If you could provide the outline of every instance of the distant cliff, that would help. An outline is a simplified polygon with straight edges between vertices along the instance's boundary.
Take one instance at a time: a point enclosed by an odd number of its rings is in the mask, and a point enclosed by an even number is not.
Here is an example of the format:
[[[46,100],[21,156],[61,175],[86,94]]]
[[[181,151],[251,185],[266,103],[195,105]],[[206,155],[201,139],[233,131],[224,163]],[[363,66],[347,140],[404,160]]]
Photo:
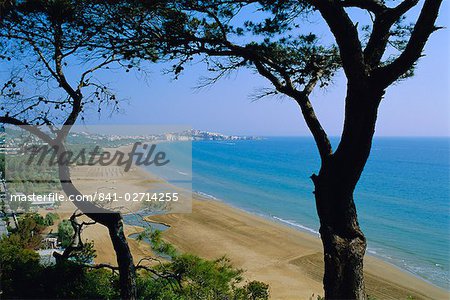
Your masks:
[[[224,134],[212,132],[197,130],[192,129],[178,133],[171,133],[163,135],[166,140],[192,140],[196,141],[211,140],[217,141],[236,140],[258,140],[262,139],[261,137],[249,136],[226,135]]]

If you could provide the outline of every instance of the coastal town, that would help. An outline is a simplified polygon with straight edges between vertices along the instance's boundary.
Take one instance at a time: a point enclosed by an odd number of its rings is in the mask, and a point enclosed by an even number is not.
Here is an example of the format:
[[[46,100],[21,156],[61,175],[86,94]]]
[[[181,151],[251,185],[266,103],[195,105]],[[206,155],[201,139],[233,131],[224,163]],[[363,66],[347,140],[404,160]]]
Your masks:
[[[18,150],[20,145],[24,143],[43,143],[35,137],[26,140],[19,132],[27,130],[23,128],[20,130],[7,128],[0,126],[0,156],[1,161],[0,178],[0,198],[2,209],[2,215],[3,219],[0,224],[0,228],[3,234],[8,234],[8,226],[13,225],[16,214],[22,214],[29,211],[34,212],[40,209],[51,210],[55,209],[57,203],[52,199],[48,199],[44,201],[20,201],[14,205],[10,205],[9,198],[26,199],[28,194],[24,191],[8,190],[8,185],[5,178],[7,166],[7,155],[12,155],[11,157],[19,155],[25,155]],[[157,134],[140,135],[124,134],[102,134],[85,131],[73,132],[69,135],[68,139],[69,143],[87,145],[99,145],[102,147],[118,147],[138,142],[159,141],[181,142],[190,141],[238,141],[261,140],[261,137],[251,136],[228,135],[220,133],[191,129],[178,132],[173,132]]]
[[[221,133],[192,129],[188,130],[184,130],[179,132],[172,132],[157,134],[124,135],[112,134],[100,134],[83,131],[78,133],[71,133],[69,140],[79,138],[77,139],[86,138],[95,141],[104,141],[120,143],[121,142],[125,143],[129,141],[137,142],[135,141],[227,141],[250,140],[259,140],[263,137],[252,136],[228,135]],[[95,131],[95,126],[91,128]]]

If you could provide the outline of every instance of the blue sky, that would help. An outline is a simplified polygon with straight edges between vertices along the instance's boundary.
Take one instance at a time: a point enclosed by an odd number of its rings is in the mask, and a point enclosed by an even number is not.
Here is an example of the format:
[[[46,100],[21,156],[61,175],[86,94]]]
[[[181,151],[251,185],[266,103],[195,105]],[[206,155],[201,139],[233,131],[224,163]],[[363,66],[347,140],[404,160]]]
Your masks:
[[[257,101],[252,101],[251,96],[259,89],[270,86],[265,79],[249,70],[241,70],[227,79],[223,79],[211,87],[199,91],[194,89],[201,77],[208,75],[203,64],[197,64],[188,68],[178,80],[172,80],[171,76],[162,74],[162,67],[158,65],[149,65],[149,73],[145,80],[140,80],[136,74],[120,72],[116,74],[108,73],[107,80],[118,93],[119,98],[125,98],[130,101],[122,104],[122,112],[111,116],[93,114],[85,122],[91,124],[179,124],[188,125],[192,128],[220,132],[229,134],[278,136],[309,135],[297,105],[288,98],[267,98]],[[420,60],[415,77],[390,87],[380,108],[376,136],[449,136],[450,107],[449,102],[449,59],[450,47],[449,40],[450,28],[434,33],[426,47],[425,57]],[[336,77],[335,83],[325,90],[317,90],[310,96],[318,116],[330,136],[340,135],[342,128],[345,88],[346,82],[343,75]],[[438,21],[438,25],[448,26],[449,12],[449,3],[445,0]],[[328,32],[327,28],[319,22],[310,24],[320,32]]]
[[[207,75],[204,65],[198,64],[187,69],[180,79],[173,81],[169,75],[163,75],[159,65],[151,66],[147,81],[138,80],[134,74],[129,75],[117,74],[117,78],[110,78],[120,97],[129,99],[128,103],[122,103],[122,112],[111,117],[103,116],[91,116],[89,123],[155,124],[186,124],[198,129],[216,131],[231,134],[262,135],[309,135],[297,105],[288,98],[267,98],[254,102],[251,97],[258,89],[269,86],[265,79],[249,70],[242,70],[210,87],[199,91],[194,89],[200,77]],[[425,57],[420,60],[415,77],[390,87],[380,108],[376,136],[449,136],[449,117],[450,113],[449,98],[449,55],[450,51],[449,38],[449,28],[434,33],[426,47]],[[334,84],[325,90],[316,90],[311,97],[319,118],[330,135],[337,135],[341,134],[346,79],[341,75],[336,78]],[[448,2],[444,1],[438,24],[448,26],[449,12]]]

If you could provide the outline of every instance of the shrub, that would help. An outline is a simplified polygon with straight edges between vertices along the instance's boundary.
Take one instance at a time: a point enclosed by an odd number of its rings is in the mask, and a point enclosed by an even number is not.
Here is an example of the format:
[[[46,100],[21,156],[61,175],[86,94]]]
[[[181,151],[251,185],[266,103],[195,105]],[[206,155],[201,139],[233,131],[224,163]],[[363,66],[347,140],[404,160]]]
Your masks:
[[[55,221],[59,219],[59,218],[58,214],[49,212],[51,213],[47,213],[44,219],[44,225],[46,226],[50,226],[54,225]]]
[[[61,220],[63,221],[59,223],[58,228],[58,237],[61,243],[62,247],[66,248],[66,247],[70,246],[74,232],[73,228],[70,221],[68,220]]]

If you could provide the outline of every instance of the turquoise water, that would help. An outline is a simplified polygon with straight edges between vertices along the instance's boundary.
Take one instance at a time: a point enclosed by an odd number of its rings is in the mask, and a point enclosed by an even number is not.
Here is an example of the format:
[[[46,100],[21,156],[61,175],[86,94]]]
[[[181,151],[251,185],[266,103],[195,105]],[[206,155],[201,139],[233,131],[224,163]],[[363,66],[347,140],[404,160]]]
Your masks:
[[[372,153],[355,193],[355,198],[359,214],[360,224],[368,239],[368,252],[443,288],[449,289],[450,251],[450,167],[449,163],[450,147],[450,138],[375,138]],[[192,146],[192,168],[193,180],[192,185],[194,190],[253,213],[264,216],[308,232],[317,235],[319,227],[312,190],[314,186],[308,176],[318,171],[319,163],[317,152],[311,138],[268,138],[263,140],[226,142],[194,142]]]

